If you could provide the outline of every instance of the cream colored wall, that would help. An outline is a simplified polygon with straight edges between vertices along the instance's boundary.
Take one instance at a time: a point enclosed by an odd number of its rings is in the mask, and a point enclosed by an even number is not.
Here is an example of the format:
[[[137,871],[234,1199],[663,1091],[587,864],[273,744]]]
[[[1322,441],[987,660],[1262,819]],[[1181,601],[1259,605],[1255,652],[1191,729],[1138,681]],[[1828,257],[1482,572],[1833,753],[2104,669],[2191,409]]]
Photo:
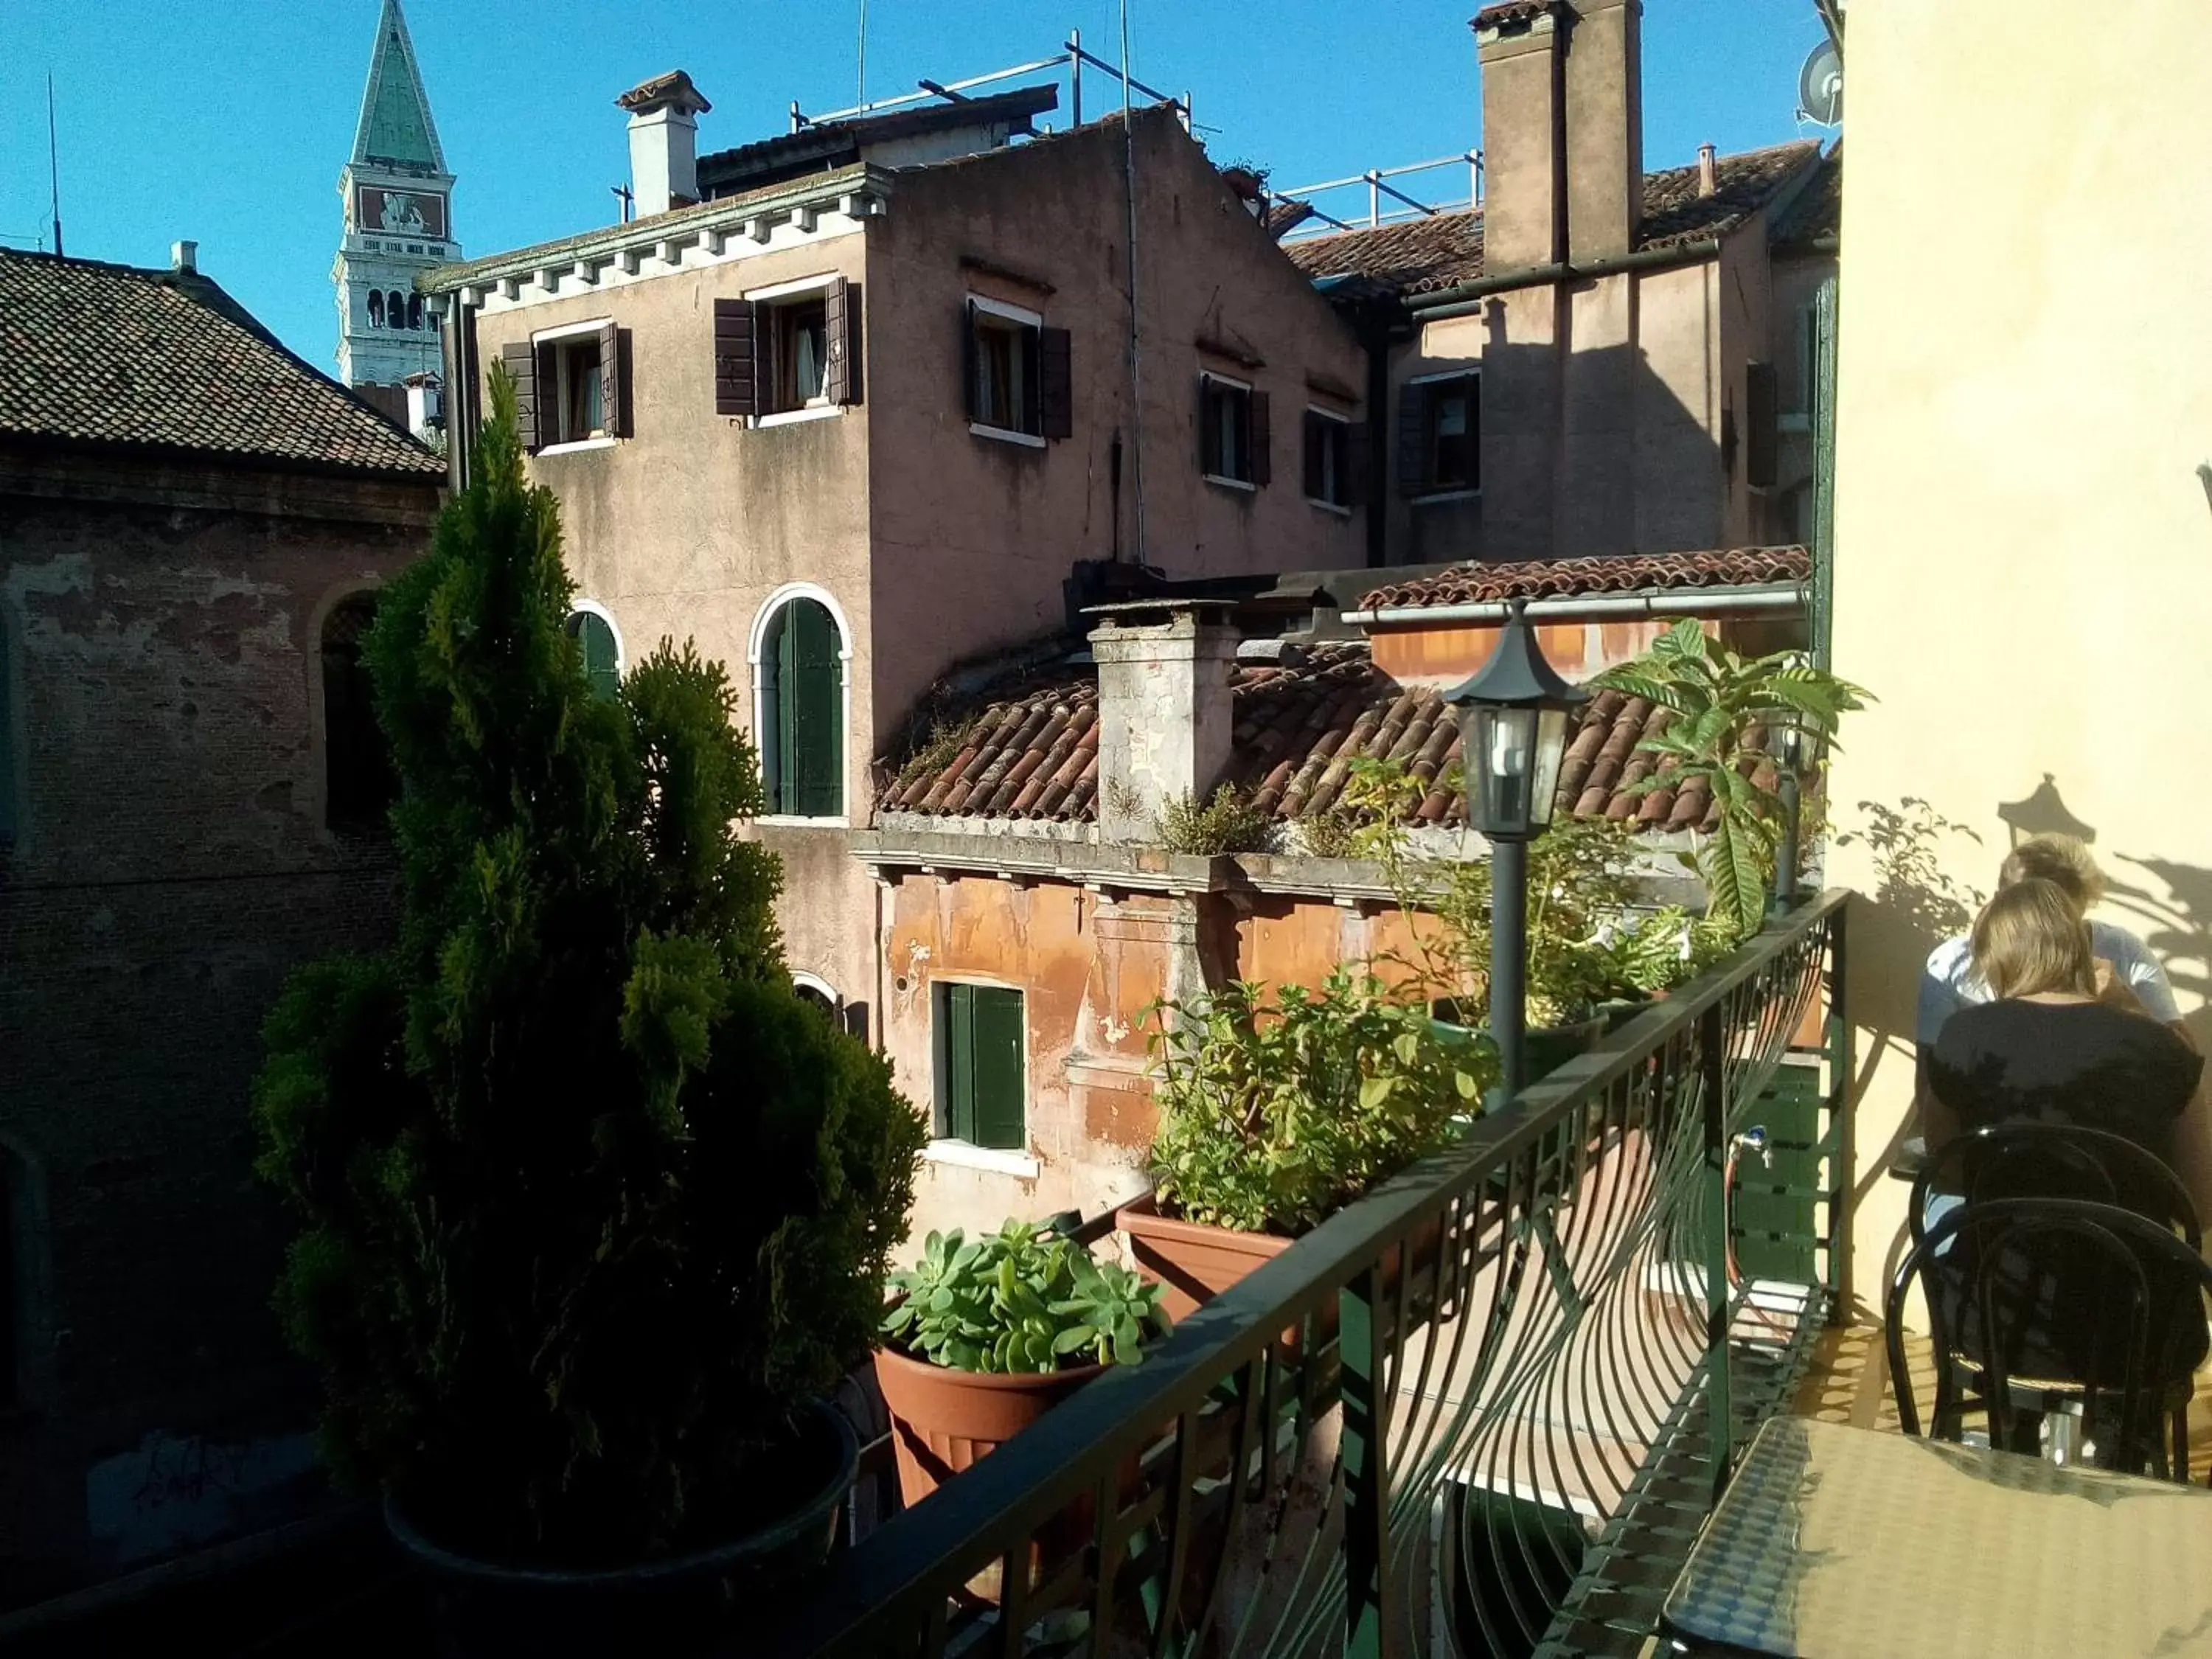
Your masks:
[[[2089,826],[2116,892],[2105,914],[2146,936],[2166,962],[2200,1036],[2212,1036],[2203,1000],[2212,967],[2212,799],[2203,726],[2212,690],[2212,322],[2204,302],[2212,251],[2212,8],[2201,0],[2136,0],[2120,20],[2076,15],[2027,23],[2007,0],[1858,0],[1850,13],[1850,180],[1844,204],[1837,495],[1835,665],[1882,698],[1848,724],[1832,787],[1850,829],[1870,821],[1854,804],[1922,798],[1978,835],[1936,838],[1940,875],[1986,890],[2012,831],[2058,823],[2050,800],[2012,811],[2047,782],[2068,813]],[[1858,1294],[1872,1298],[1901,1219],[1903,1186],[1880,1175],[1909,1094],[1911,1000],[1921,954],[1932,941],[1924,887],[1883,886],[1881,862],[1864,842],[1837,849],[1836,875],[1868,896],[1850,915],[1851,1007],[1860,1028]]]

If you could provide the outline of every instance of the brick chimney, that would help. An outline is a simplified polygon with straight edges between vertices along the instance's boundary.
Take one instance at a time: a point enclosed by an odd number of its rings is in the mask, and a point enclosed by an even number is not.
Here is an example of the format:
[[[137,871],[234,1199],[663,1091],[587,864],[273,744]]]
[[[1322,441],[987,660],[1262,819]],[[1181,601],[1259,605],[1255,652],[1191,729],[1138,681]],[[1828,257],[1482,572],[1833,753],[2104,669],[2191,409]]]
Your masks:
[[[696,202],[699,198],[696,175],[696,115],[712,108],[684,70],[678,70],[653,77],[618,97],[617,105],[630,112],[628,125],[635,210],[641,217]]]
[[[1588,263],[1626,253],[1635,246],[1642,201],[1640,0],[1500,0],[1474,18],[1482,76],[1485,266],[1492,274],[1560,262]]]
[[[1230,677],[1238,642],[1236,630],[1226,623],[1226,601],[1179,599],[1106,605],[1085,611],[1098,620],[1090,637],[1099,682],[1098,820],[1103,841],[1152,840],[1162,806],[1180,795],[1202,799],[1225,774],[1231,759],[1233,719]]]

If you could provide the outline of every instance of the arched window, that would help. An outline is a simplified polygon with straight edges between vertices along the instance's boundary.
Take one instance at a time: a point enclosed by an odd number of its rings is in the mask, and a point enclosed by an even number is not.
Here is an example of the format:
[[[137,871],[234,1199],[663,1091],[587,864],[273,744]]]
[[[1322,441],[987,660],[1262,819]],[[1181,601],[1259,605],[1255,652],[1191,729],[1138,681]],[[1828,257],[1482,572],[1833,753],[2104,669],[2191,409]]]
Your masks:
[[[803,971],[793,971],[793,977],[794,994],[799,1000],[817,1010],[835,1024],[838,1019],[839,1000],[833,988],[817,976]]]
[[[380,291],[371,290],[367,296],[367,306],[368,325],[373,329],[381,329],[385,324],[385,310],[383,296]]]
[[[405,296],[398,290],[392,290],[386,295],[386,307],[391,327],[402,330],[407,326]]]
[[[582,653],[585,671],[596,696],[611,701],[617,694],[623,666],[620,641],[610,618],[597,607],[580,607],[569,616],[566,626],[569,636],[577,641]]]
[[[407,306],[407,327],[411,330],[421,330],[424,324],[423,300],[420,294],[409,295]]]
[[[757,734],[770,812],[784,817],[836,817],[844,812],[844,645],[838,623],[828,606],[814,599],[798,596],[781,605],[769,618],[759,647],[757,677]]]
[[[362,640],[374,615],[375,595],[359,592],[333,607],[324,624],[321,644],[326,824],[333,832],[379,835],[387,828],[389,809],[398,795],[397,781],[385,738],[374,714],[372,683],[362,653]]]

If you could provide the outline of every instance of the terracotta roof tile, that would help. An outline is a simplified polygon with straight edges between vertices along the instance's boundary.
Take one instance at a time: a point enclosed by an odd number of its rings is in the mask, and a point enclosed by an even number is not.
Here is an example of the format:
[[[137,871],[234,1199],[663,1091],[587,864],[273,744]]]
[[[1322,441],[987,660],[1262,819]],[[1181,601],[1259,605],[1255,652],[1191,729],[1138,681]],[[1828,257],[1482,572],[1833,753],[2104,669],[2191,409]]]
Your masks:
[[[1471,209],[1288,241],[1284,249],[1311,279],[1358,277],[1373,287],[1401,295],[1419,295],[1475,280],[1485,275],[1481,210]],[[1695,164],[1646,173],[1638,250],[1657,251],[1728,234],[1765,204],[1775,191],[1820,155],[1820,143],[1809,138],[1718,158],[1717,189],[1711,197],[1698,194],[1698,169]]]
[[[445,462],[349,392],[285,349],[212,281],[195,275],[0,251],[0,436],[202,453],[220,459],[438,479]]]
[[[1455,770],[1461,746],[1457,721],[1435,687],[1403,685],[1383,672],[1358,647],[1316,647],[1299,661],[1240,665],[1232,672],[1233,757],[1228,777],[1276,821],[1294,823],[1339,807],[1355,760],[1395,757],[1430,787],[1416,812],[1423,823],[1455,825],[1464,821],[1463,801]],[[894,768],[877,801],[880,811],[1078,822],[1096,821],[1098,695],[1094,669],[1087,663],[1066,663],[1027,677],[1002,696],[982,695],[969,714]],[[1571,740],[1559,787],[1559,808],[1579,817],[1632,821],[1650,830],[1712,828],[1714,805],[1703,786],[1631,794],[1629,787],[1673,767],[1635,746],[1664,726],[1668,712],[1610,690],[1594,696]],[[1748,759],[1745,768],[1771,787],[1771,769]]]
[[[1415,580],[1389,585],[1368,592],[1358,603],[1361,610],[1417,608],[1439,605],[1500,602],[1513,599],[1564,599],[1607,593],[1764,585],[1809,580],[1813,570],[1810,553],[1800,545],[1716,550],[1568,558],[1485,564],[1471,563]]]

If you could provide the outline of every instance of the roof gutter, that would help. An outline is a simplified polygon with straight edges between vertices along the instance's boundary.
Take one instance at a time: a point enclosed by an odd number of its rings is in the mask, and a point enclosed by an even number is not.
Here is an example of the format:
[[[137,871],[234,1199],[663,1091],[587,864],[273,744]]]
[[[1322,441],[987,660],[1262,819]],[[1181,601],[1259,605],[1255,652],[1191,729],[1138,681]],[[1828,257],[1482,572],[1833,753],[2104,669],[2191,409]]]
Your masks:
[[[1674,590],[1632,594],[1604,594],[1530,600],[1524,613],[1533,620],[1586,620],[1727,616],[1770,613],[1805,613],[1807,591],[1802,584],[1786,583],[1721,589]],[[1452,605],[1386,606],[1342,613],[1343,623],[1374,626],[1504,621],[1509,615],[1508,601],[1480,601]]]
[[[1722,240],[1710,237],[1664,248],[1641,250],[1611,258],[1577,264],[1559,263],[1535,265],[1478,278],[1429,294],[1406,298],[1406,307],[1426,321],[1474,313],[1482,299],[1501,292],[1573,280],[1593,279],[1626,272],[1672,268],[1702,263],[1718,256]]]

